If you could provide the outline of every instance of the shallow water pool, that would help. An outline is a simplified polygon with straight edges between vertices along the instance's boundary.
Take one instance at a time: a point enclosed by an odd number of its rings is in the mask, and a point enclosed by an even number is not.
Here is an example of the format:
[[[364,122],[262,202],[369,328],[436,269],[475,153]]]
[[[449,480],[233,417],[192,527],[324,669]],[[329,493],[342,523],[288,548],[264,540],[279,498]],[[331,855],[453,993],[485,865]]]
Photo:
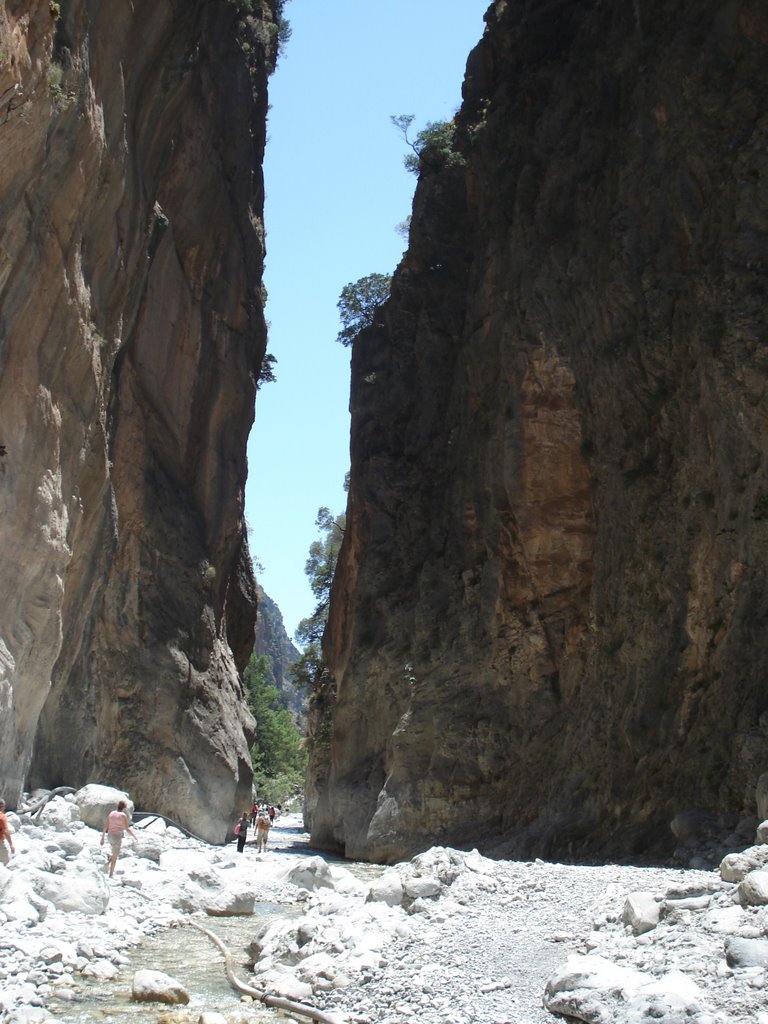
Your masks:
[[[110,981],[78,977],[73,999],[65,1001],[54,996],[50,999],[49,1008],[54,1017],[65,1024],[139,1024],[189,1020],[195,1023],[204,1010],[224,1013],[229,1019],[244,1017],[253,1022],[287,1020],[287,1016],[278,1011],[262,1007],[258,1002],[244,1003],[226,980],[223,956],[207,937],[189,925],[165,930],[145,939],[141,944],[123,952],[131,963],[121,969],[120,976]],[[236,975],[246,983],[252,983],[253,976],[248,968],[247,947],[262,924],[277,917],[293,916],[297,911],[281,904],[257,904],[254,915],[239,917],[201,917],[196,919],[201,925],[217,935],[231,951]],[[132,975],[139,969],[152,969],[162,971],[177,979],[191,995],[188,1005],[171,1006],[157,1003],[136,1003],[131,1000]]]

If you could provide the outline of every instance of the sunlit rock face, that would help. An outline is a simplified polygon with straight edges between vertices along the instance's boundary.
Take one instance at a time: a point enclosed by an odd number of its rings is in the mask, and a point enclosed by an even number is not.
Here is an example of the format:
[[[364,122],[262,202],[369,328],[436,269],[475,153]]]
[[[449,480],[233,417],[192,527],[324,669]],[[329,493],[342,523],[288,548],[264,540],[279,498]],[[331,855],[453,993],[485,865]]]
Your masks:
[[[352,472],[347,524],[324,646],[329,673],[316,703],[308,817],[314,843],[355,856],[392,862],[437,841],[521,854],[670,854],[675,841],[668,821],[688,807],[727,819],[754,814],[755,783],[768,764],[768,456],[766,307],[768,18],[764,4],[755,2],[502,3],[490,7],[484,39],[470,57],[456,132],[458,157],[426,153],[414,205],[409,249],[395,275],[390,302],[354,345],[352,372]]]
[[[252,645],[256,594],[244,536],[245,449],[265,334],[260,291],[263,253],[261,161],[266,110],[266,78],[276,32],[265,3],[263,21],[246,17],[237,3],[71,0],[6,0],[0,3],[0,475],[0,593],[0,790],[11,806],[24,786],[103,782],[127,790],[138,807],[162,811],[204,837],[222,841],[233,813],[251,800],[248,743],[254,722],[243,707],[239,672]]]

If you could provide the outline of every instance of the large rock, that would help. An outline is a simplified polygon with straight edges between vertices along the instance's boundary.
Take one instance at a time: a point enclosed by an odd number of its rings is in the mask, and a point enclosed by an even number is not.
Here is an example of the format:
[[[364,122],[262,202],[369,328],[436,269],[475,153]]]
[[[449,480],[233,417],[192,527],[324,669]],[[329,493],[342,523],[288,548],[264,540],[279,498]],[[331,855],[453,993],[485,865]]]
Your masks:
[[[9,921],[18,926],[23,925],[33,925],[44,919],[48,911],[51,907],[51,903],[39,896],[28,878],[23,876],[16,871],[11,871],[0,863],[0,904],[3,913]]]
[[[205,896],[203,900],[203,908],[209,916],[229,916],[250,915],[254,913],[255,903],[255,894],[246,884],[238,886],[228,886],[216,893]]]
[[[390,869],[372,882],[369,887],[366,899],[370,902],[383,902],[390,906],[398,906],[402,903],[404,892],[403,885],[399,874],[395,869]]]
[[[437,896],[442,890],[442,886],[440,882],[436,877],[430,876],[416,876],[418,877],[406,878],[403,885],[404,890],[407,896],[413,899]]]
[[[289,869],[286,876],[287,880],[298,886],[311,891],[322,889],[329,889],[344,892],[359,891],[362,887],[352,875],[345,869],[333,866],[319,856],[303,858],[294,866]]]
[[[758,869],[749,872],[737,886],[737,895],[740,903],[745,906],[763,906],[768,905],[768,870]]]
[[[636,892],[628,894],[622,912],[622,921],[631,927],[634,934],[639,935],[651,930],[659,924],[661,907],[652,894],[643,892]]]
[[[84,843],[74,835],[70,833],[65,833],[57,837],[57,845],[65,857],[72,859],[78,856],[84,848]]]
[[[76,804],[57,795],[41,809],[38,820],[40,824],[62,832],[68,832],[74,822],[79,821],[79,810]]]
[[[135,829],[135,838],[133,842],[133,851],[135,855],[152,861],[156,863],[160,863],[162,852],[162,845],[160,837],[156,834],[148,833],[144,830]]]
[[[684,846],[696,847],[719,832],[718,824],[714,816],[693,810],[676,813],[669,825],[673,833]]]
[[[63,871],[57,872],[34,871],[30,873],[30,880],[37,894],[54,905],[59,910],[70,912],[74,911],[89,915],[98,915],[104,913],[109,903],[109,886],[103,868],[80,862]]]
[[[722,880],[728,882],[739,882],[751,871],[763,868],[768,864],[768,846],[751,847],[739,853],[731,853],[726,855],[721,862],[719,870]]]
[[[697,0],[644,0],[639,4],[559,3],[555,6],[509,2],[489,5],[484,37],[469,59],[453,145],[426,149],[413,205],[408,251],[394,274],[390,299],[351,346],[351,473],[346,522],[323,643],[325,674],[313,702],[307,818],[314,845],[390,864],[436,842],[550,856],[671,854],[676,843],[668,825],[677,809],[697,808],[706,819],[754,817],[754,786],[764,769],[768,727],[765,709],[768,530],[765,310],[768,299],[765,252],[768,194],[763,186],[768,23],[764,6]]]
[[[126,802],[126,812],[130,818],[134,810],[134,805],[127,793],[115,788],[98,784],[89,784],[77,791],[74,795],[73,800],[79,810],[80,819],[92,828],[102,830],[108,815],[111,811],[116,809],[118,802],[122,801]]]
[[[640,1020],[650,1019],[662,1021],[666,1024],[696,1024],[697,1019],[710,1022],[712,1018],[702,1012],[700,989],[694,982],[679,971],[672,971],[658,977],[615,964],[599,956],[571,956],[564,965],[556,970],[548,979],[543,998],[544,1005],[552,1013],[595,1024],[635,1024]]]
[[[727,965],[734,968],[756,967],[768,968],[768,939],[762,938],[745,938],[738,936],[730,936],[725,942],[725,952]]]
[[[146,969],[142,969],[135,972],[132,983],[132,999],[141,1002],[158,1002],[168,1004],[187,1004],[190,998],[188,992],[178,980],[161,971]]]
[[[250,803],[253,721],[246,709],[239,675],[252,651],[256,596],[243,516],[246,449],[266,332],[260,292],[264,253],[262,159],[265,132],[267,75],[275,60],[276,30],[267,4],[245,17],[243,6],[191,0],[180,7],[141,0],[113,11],[87,0],[50,5],[47,0],[26,0],[3,7],[0,72],[2,115],[0,298],[2,329],[0,511],[4,530],[0,566],[0,791],[12,807],[24,788],[64,780],[77,787],[94,778],[129,790],[138,806],[166,813],[206,839],[223,843],[235,811]]]

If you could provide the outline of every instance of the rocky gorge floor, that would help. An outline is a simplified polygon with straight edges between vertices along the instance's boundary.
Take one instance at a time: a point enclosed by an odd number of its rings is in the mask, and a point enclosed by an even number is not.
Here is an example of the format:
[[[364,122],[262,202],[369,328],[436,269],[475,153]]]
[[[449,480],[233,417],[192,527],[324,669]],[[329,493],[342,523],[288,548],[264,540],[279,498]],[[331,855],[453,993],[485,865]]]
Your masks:
[[[237,975],[249,985],[321,1009],[330,1020],[352,1024],[547,1024],[563,1017],[593,1024],[768,1024],[768,870],[768,844],[728,856],[719,871],[606,865],[597,867],[495,860],[438,846],[389,869],[342,864],[309,851],[298,815],[277,819],[266,854],[209,846],[158,820],[136,824],[136,841],[127,839],[113,880],[106,877],[98,830],[83,823],[76,795],[53,799],[36,817],[11,815],[16,852],[8,868],[0,866],[0,1023],[17,1024],[64,1020],[99,986],[110,992],[129,992],[136,981],[129,951],[139,947],[151,968],[153,943],[170,928],[183,949],[191,920],[215,932],[224,918],[241,917],[249,940],[232,951]],[[131,1020],[216,1024],[284,1019],[247,996],[227,1008],[197,999],[180,955],[174,978],[189,1000],[170,1009],[160,1001],[136,1005]],[[285,913],[247,928],[249,916],[261,901],[285,906]],[[224,964],[220,953],[210,946],[210,960]],[[109,1017],[103,1006],[92,1019]]]

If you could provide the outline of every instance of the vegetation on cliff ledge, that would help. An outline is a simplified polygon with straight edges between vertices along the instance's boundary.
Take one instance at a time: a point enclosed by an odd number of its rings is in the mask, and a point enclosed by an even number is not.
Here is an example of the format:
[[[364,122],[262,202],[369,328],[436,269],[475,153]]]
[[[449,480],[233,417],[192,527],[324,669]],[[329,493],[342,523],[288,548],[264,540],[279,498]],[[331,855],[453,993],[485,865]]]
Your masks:
[[[360,331],[372,325],[377,310],[389,298],[392,276],[374,273],[348,284],[342,290],[337,306],[343,327],[335,339],[346,347],[350,346]]]

